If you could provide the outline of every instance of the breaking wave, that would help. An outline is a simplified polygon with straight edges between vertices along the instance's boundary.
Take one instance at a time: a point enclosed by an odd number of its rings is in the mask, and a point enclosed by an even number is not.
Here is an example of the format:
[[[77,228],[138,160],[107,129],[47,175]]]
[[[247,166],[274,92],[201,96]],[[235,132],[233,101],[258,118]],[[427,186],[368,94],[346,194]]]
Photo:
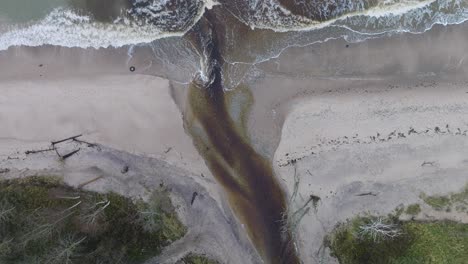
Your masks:
[[[85,13],[66,7],[56,8],[41,20],[20,24],[12,24],[2,28],[0,35],[0,50],[5,50],[12,46],[30,46],[51,45],[86,48],[117,47],[142,43],[149,43],[155,40],[175,36],[182,36],[196,24],[206,10],[218,4],[221,12],[231,15],[252,29],[265,29],[277,32],[314,32],[320,39],[343,37],[351,41],[361,40],[371,36],[392,32],[422,32],[436,24],[456,24],[468,20],[468,1],[464,0],[315,0],[307,1],[295,0],[133,0],[128,9],[122,10],[121,15],[109,21],[101,21],[89,13]],[[335,28],[333,33],[327,35],[322,32],[327,28]]]
[[[56,8],[41,20],[19,25],[10,25],[6,31],[0,34],[0,51],[12,46],[17,46],[21,45],[28,46],[55,45],[59,46],[89,48],[114,47],[142,43],[148,43],[158,39],[174,36],[181,36],[195,24],[203,14],[205,8],[210,8],[214,5],[211,1],[193,0],[155,0],[151,1],[145,0],[135,0],[132,4],[130,9],[122,10],[122,14],[111,21],[100,21],[94,18],[92,14],[80,12],[76,10],[64,7]]]
[[[330,26],[347,26],[361,32],[369,32],[373,31],[380,32],[391,29],[405,31],[414,31],[426,29],[434,23],[449,24],[456,24],[468,20],[468,1],[462,0],[363,0],[334,0],[326,1],[316,0],[306,1],[292,0],[288,1],[274,0],[253,0],[245,1],[235,0],[226,4],[228,10],[237,18],[252,28],[269,29],[277,32],[298,31],[308,31]],[[294,2],[295,12],[291,11],[282,2]]]

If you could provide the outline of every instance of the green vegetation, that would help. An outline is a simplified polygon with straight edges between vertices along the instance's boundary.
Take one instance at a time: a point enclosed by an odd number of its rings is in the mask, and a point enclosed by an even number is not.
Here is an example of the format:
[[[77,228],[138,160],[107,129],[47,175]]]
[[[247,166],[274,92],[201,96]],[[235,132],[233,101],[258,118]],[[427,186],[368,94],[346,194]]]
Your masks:
[[[444,210],[449,211],[450,209],[451,201],[449,197],[445,196],[425,196],[423,193],[421,196],[425,203],[429,205],[434,209],[440,211]]]
[[[413,215],[413,216],[418,215],[421,211],[420,205],[418,204],[413,204],[409,205],[406,209],[406,214]]]
[[[439,264],[465,264],[468,257],[468,224],[463,224],[449,221],[431,222],[419,222],[413,221],[405,222],[401,222],[394,218],[387,218],[381,221],[385,226],[374,229],[381,235],[373,236],[371,232],[363,232],[363,227],[376,226],[375,224],[381,218],[369,217],[358,217],[336,227],[333,233],[326,238],[326,244],[331,250],[333,255],[338,258],[339,262],[343,264],[373,264],[378,263],[387,264],[424,264],[428,263]],[[387,232],[391,230],[395,231],[396,237],[391,237]]]
[[[393,214],[396,217],[400,217],[402,213],[403,214],[405,210],[405,209],[403,204],[401,204],[394,209],[394,213],[390,215],[390,218]]]
[[[180,260],[178,264],[220,264],[217,261],[209,259],[204,256],[196,255],[192,253],[190,253],[181,260]]]
[[[134,201],[114,193],[103,194],[74,189],[63,184],[58,177],[31,177],[30,178],[0,181],[0,263],[10,264],[17,263],[130,263],[140,263],[159,253],[163,247],[185,235],[186,229],[177,218],[167,192],[164,188],[154,192],[149,202]]]
[[[461,192],[448,195],[444,196],[428,196],[423,193],[419,196],[423,199],[425,203],[429,205],[434,209],[438,211],[450,211],[454,208],[457,212],[466,212],[468,205],[468,185],[466,185]]]

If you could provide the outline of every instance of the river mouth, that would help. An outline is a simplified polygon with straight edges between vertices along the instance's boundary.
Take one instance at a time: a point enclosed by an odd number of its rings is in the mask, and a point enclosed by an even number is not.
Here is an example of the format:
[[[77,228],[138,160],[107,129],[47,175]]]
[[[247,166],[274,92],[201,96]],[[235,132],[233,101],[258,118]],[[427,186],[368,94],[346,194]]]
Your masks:
[[[267,263],[300,263],[299,258],[295,252],[292,237],[288,230],[284,228],[284,214],[287,210],[285,199],[285,194],[276,180],[270,162],[254,150],[245,135],[245,127],[234,121],[230,113],[223,87],[221,55],[218,46],[217,36],[219,32],[212,22],[213,16],[207,15],[199,24],[193,34],[188,36],[194,44],[198,46],[201,52],[206,55],[204,63],[206,67],[205,71],[190,84],[187,100],[187,108],[184,121],[186,130],[192,137],[194,144],[215,177],[225,190],[230,204],[241,223],[245,224],[249,236],[263,260]]]

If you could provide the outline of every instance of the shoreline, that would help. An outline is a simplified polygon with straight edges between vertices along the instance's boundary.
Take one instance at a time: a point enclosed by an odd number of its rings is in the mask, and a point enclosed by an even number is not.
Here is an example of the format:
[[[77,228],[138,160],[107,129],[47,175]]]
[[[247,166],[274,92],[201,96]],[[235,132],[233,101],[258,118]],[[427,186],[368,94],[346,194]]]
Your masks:
[[[409,33],[347,45],[343,39],[285,50],[279,57],[257,65],[264,76],[246,84],[254,97],[248,120],[248,136],[257,152],[272,162],[277,179],[288,194],[293,192],[295,166],[300,176],[299,198],[313,194],[322,197],[316,212],[312,210],[300,221],[298,243],[303,261],[314,264],[315,252],[321,245],[323,236],[336,222],[367,210],[378,213],[388,213],[401,203],[420,202],[419,191],[440,195],[457,190],[468,166],[463,157],[468,154],[463,147],[468,144],[468,139],[455,134],[438,134],[428,137],[421,135],[407,138],[411,126],[419,132],[426,128],[425,119],[432,129],[438,126],[445,133],[447,124],[456,132],[465,122],[463,118],[468,109],[464,101],[467,92],[468,54],[464,49],[467,42],[468,22],[457,26],[438,27],[419,35]],[[245,231],[232,214],[223,194],[183,128],[181,113],[185,107],[185,90],[161,78],[143,75],[159,71],[163,77],[170,68],[156,63],[147,68],[147,55],[152,54],[148,47],[137,48],[129,62],[128,48],[93,50],[68,49],[48,46],[39,48],[16,48],[0,53],[0,68],[8,70],[0,72],[0,113],[16,113],[9,116],[0,114],[0,122],[8,124],[0,133],[0,167],[17,167],[7,177],[46,172],[62,171],[67,173],[69,182],[74,184],[96,172],[95,167],[107,172],[109,187],[128,195],[136,195],[148,181],[152,187],[161,178],[185,190],[176,199],[186,201],[179,213],[200,219],[191,226],[195,231],[197,222],[208,232],[211,223],[207,218],[213,214],[225,231],[216,236],[211,230],[200,247],[216,257],[226,253],[235,264],[237,254],[248,254],[240,263],[258,263],[258,257],[246,237]],[[85,139],[116,148],[105,152],[104,158],[92,161],[98,154],[85,150],[71,166],[60,164],[53,155],[26,156],[18,153],[19,160],[7,160],[8,155],[46,146],[53,140],[97,129],[103,134],[87,133]],[[405,133],[405,137],[379,143],[318,146],[322,142],[336,141],[359,134],[361,140],[380,134],[388,136],[395,130]],[[193,215],[187,202],[191,195],[184,185],[205,189],[210,204]],[[146,170],[144,178],[139,174],[135,179],[121,178],[121,160],[114,161],[115,155],[125,157]],[[170,263],[180,253],[180,249],[196,240],[200,233],[193,231],[192,236],[167,249],[160,258]],[[175,177],[167,176],[150,177],[152,170],[170,168],[169,172],[184,170]],[[221,249],[212,246],[225,235],[231,242]],[[355,194],[370,191],[379,192],[378,198],[360,197]],[[106,125],[88,128],[93,117]],[[130,183],[125,187],[112,183],[115,178]],[[158,136],[165,145],[146,143]],[[294,210],[306,201],[300,198],[291,205]],[[308,149],[314,146],[323,150],[311,156]],[[439,109],[430,109],[423,103],[430,100]],[[288,160],[296,160],[294,166],[278,166]],[[437,161],[435,166],[420,166],[425,161]],[[155,115],[164,110],[167,115],[158,120]],[[136,73],[129,72],[129,65],[136,65]],[[91,188],[102,189],[105,183],[98,183]],[[112,137],[126,131],[127,137]],[[107,124],[109,116],[118,120]],[[377,112],[382,108],[388,109],[384,114]],[[125,142],[128,137],[134,137],[134,141]],[[235,247],[231,254],[227,245]],[[411,108],[421,109],[412,113]]]
[[[464,173],[467,169],[465,160],[468,141],[465,117],[468,112],[466,101],[468,64],[464,59],[468,54],[462,47],[468,43],[466,36],[468,22],[461,25],[445,28],[441,27],[421,35],[404,34],[390,38],[371,40],[346,47],[344,41],[336,41],[303,48],[293,48],[274,61],[263,65],[268,77],[253,87],[254,97],[276,86],[262,107],[269,106],[274,112],[269,114],[270,126],[280,129],[281,136],[273,158],[275,171],[288,191],[292,194],[295,172],[300,180],[297,198],[291,205],[296,209],[303,206],[308,196],[312,194],[321,198],[316,209],[311,208],[310,212],[300,221],[298,229],[299,236],[298,241],[302,259],[306,262],[315,263],[320,255],[324,236],[339,222],[367,212],[377,215],[385,215],[392,212],[402,204],[423,203],[420,194],[441,195],[459,191],[468,182]],[[420,220],[450,219],[467,223],[468,217],[454,213],[440,214],[425,205]],[[356,195],[369,192],[377,195],[361,196]],[[255,123],[251,122],[251,129],[255,131]],[[317,65],[306,68],[300,65]],[[284,91],[280,87],[291,87]]]

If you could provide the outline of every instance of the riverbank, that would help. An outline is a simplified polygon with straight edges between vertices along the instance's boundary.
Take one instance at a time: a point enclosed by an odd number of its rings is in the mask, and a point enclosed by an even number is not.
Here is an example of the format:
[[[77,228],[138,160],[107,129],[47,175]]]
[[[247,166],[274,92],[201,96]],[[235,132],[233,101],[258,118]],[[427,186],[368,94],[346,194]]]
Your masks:
[[[468,130],[466,126],[468,81],[466,77],[468,66],[464,59],[468,54],[462,47],[468,43],[466,36],[468,23],[456,26],[439,27],[420,35],[405,34],[353,44],[337,40],[308,47],[287,49],[278,59],[259,66],[266,72],[267,77],[252,87],[254,98],[259,98],[259,94],[268,94],[267,99],[262,99],[263,106],[254,106],[250,127],[256,139],[258,146],[271,146],[263,152],[268,156],[275,142],[280,142],[274,153],[273,163],[276,173],[286,187],[290,195],[294,195],[294,186],[299,181],[297,193],[291,203],[293,211],[301,208],[312,195],[321,198],[316,207],[308,203],[309,210],[300,221],[296,230],[302,260],[308,263],[316,263],[323,253],[323,238],[336,224],[361,213],[369,212],[375,215],[386,215],[399,206],[422,202],[421,193],[442,195],[452,192],[459,192],[466,182]],[[468,221],[467,215],[455,212],[444,213],[428,210],[418,219],[423,220],[447,219],[464,222]],[[261,117],[266,125],[260,129],[256,127]],[[271,135],[269,140],[261,139],[260,135]]]
[[[181,114],[172,96],[171,86],[168,80],[143,74],[146,61],[140,61],[138,51],[130,59],[126,50],[84,50],[48,47],[32,48],[13,48],[6,52],[0,52],[0,57],[10,59],[1,61],[1,67],[11,66],[1,73],[0,96],[0,123],[2,127],[0,134],[0,176],[3,180],[34,175],[53,175],[64,177],[65,184],[103,193],[112,191],[128,197],[147,199],[151,191],[162,184],[168,187],[178,215],[188,231],[184,237],[165,249],[162,254],[148,263],[174,263],[189,253],[206,255],[221,260],[228,260],[233,263],[252,263],[257,257],[253,250],[242,229],[233,216],[218,185],[193,146],[192,141],[184,131]],[[81,134],[77,141],[70,140],[57,145],[57,151],[35,152],[51,148],[51,142]],[[64,160],[63,156],[78,150],[75,154]],[[135,73],[129,70],[130,65],[136,67]]]

